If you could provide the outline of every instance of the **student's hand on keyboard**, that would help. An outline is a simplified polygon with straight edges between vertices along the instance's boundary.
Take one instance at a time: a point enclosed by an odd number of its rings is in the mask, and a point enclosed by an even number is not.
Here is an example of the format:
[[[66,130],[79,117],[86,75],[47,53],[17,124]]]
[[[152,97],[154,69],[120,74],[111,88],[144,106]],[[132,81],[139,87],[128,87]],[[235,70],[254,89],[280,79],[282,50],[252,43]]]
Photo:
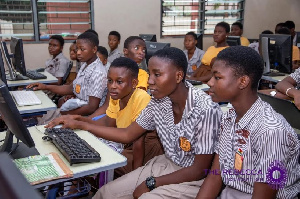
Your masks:
[[[33,89],[34,91],[37,90],[46,90],[46,85],[41,83],[31,83],[33,84],[28,84],[30,85],[26,86],[26,89]]]
[[[52,128],[58,125],[62,125],[61,129],[62,128],[66,128],[75,129],[76,127],[76,123],[80,122],[77,119],[81,116],[77,115],[65,115],[60,117],[59,117],[53,120],[46,125],[45,128]]]

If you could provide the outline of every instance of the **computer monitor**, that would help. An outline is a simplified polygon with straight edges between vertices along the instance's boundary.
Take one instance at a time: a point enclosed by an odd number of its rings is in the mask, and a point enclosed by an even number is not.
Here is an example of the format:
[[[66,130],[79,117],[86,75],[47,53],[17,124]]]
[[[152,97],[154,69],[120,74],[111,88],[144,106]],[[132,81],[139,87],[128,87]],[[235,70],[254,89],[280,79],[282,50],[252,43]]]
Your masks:
[[[240,37],[238,36],[228,36],[226,40],[227,44],[230,46],[236,46],[241,45]]]
[[[3,51],[4,60],[9,72],[9,75],[8,80],[12,80],[16,79],[15,71],[13,69],[11,65],[11,56],[8,51],[7,47],[6,42],[2,41],[0,41],[1,45],[2,53]]]
[[[139,34],[140,37],[145,41],[157,42],[156,35],[157,34]]]
[[[275,69],[282,73],[291,73],[292,71],[292,39],[291,35],[273,34],[260,34],[260,43],[262,54],[265,52],[268,52],[269,59],[270,65],[270,69]],[[261,41],[265,41],[268,40],[268,42],[263,42]],[[263,39],[263,38],[267,38],[268,39]],[[270,71],[266,71],[264,72],[268,72]]]
[[[299,49],[300,47],[300,32],[296,32],[296,45]]]
[[[6,77],[4,64],[2,54],[1,48],[0,50],[0,80],[2,80],[7,86],[7,82]]]
[[[22,75],[26,76],[26,71],[24,55],[23,48],[23,43],[22,39],[14,37],[11,37],[10,46],[10,50],[13,55],[12,59],[12,63],[16,70],[22,74]]]
[[[29,184],[29,183],[25,178],[24,176],[12,161],[8,154],[4,153],[0,153],[0,198],[7,199],[13,198],[24,199],[39,199],[43,197]]]
[[[28,130],[23,122],[20,114],[12,98],[6,85],[1,81],[0,82],[0,112],[1,118],[5,123],[7,127],[6,137],[0,149],[0,152],[4,151],[9,152],[11,152],[12,147],[13,135],[14,135],[30,148],[35,146],[34,142]]]
[[[197,42],[196,47],[202,50],[203,48],[203,34],[200,33],[195,35],[197,35]]]
[[[146,47],[147,51],[146,55],[146,59],[147,65],[149,60],[155,52],[161,49],[167,48],[170,47],[170,43],[166,43],[152,42],[147,42],[146,40],[145,44],[146,42]]]

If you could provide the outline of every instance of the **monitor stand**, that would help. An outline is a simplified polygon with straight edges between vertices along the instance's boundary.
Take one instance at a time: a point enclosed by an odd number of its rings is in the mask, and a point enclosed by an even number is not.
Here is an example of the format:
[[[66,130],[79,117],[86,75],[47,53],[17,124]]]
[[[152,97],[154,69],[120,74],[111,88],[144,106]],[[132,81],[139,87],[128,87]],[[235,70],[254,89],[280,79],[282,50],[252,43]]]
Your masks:
[[[24,80],[28,80],[29,78],[18,73],[14,72],[14,73],[13,77],[9,75],[9,76],[6,77],[7,80],[13,81]]]

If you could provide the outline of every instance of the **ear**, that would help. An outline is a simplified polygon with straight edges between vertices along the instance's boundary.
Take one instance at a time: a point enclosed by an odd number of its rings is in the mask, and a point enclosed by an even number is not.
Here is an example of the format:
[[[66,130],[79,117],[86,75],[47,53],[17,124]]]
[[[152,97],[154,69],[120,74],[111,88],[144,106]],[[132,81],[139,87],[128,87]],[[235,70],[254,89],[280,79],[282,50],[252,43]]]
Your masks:
[[[132,87],[135,88],[136,88],[136,87],[138,84],[138,79],[134,78],[132,81]]]
[[[251,81],[249,77],[250,76],[245,75],[239,78],[240,83],[239,81],[239,86],[240,90],[242,90],[248,87],[249,85],[250,87]]]
[[[97,52],[97,46],[94,46],[92,50],[95,55]]]
[[[123,53],[126,57],[128,53],[128,49],[127,48],[123,48]]]
[[[182,70],[178,70],[176,73],[176,82],[178,83],[182,82],[184,76],[184,72]]]

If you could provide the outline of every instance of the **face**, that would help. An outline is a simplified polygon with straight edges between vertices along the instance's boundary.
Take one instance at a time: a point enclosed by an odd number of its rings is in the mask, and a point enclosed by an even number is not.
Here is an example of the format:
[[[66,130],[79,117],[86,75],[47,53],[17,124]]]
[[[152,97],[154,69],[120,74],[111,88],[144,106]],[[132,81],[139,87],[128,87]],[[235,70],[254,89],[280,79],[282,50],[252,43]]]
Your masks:
[[[107,80],[107,85],[109,93],[112,99],[116,100],[117,99],[122,99],[129,95],[133,90],[133,88],[135,88],[137,84],[137,79],[132,78],[132,75],[130,71],[124,67],[117,67],[119,68],[114,67],[110,67],[107,77],[108,81]]]
[[[195,38],[191,35],[186,35],[184,41],[184,43],[185,49],[189,50],[194,49],[197,43],[197,39],[196,41]]]
[[[61,53],[63,48],[58,40],[54,39],[50,39],[49,41],[48,50],[51,56],[52,54],[54,57]]]
[[[228,35],[226,32],[225,28],[220,26],[216,26],[214,32],[213,36],[214,42],[219,43],[225,42],[226,40],[226,38]]]
[[[76,60],[77,58],[77,51],[76,44],[71,44],[69,49],[70,57],[71,60]]]
[[[78,39],[76,42],[77,50],[77,59],[81,62],[88,62],[86,63],[90,64],[91,60],[96,56],[97,46],[93,46],[90,42],[87,41],[82,39]]]
[[[235,99],[234,98],[238,96],[239,86],[239,78],[234,75],[234,72],[232,68],[228,67],[225,66],[225,62],[221,60],[216,60],[212,68],[213,77],[212,75],[212,77],[207,84],[210,86],[209,93],[209,94],[214,102],[231,102]]]
[[[113,35],[109,35],[108,38],[108,44],[111,50],[112,51],[116,49],[120,43],[120,41],[119,41],[117,36]]]
[[[124,53],[125,57],[127,57],[133,60],[137,63],[141,63],[144,58],[145,58],[146,48],[145,42],[139,39],[135,39],[137,40],[132,41],[129,45],[128,49],[124,48]]]
[[[174,92],[177,87],[177,86],[181,81],[183,76],[183,72],[178,70],[176,66],[175,66],[169,61],[156,57],[152,57],[149,61],[148,68],[150,73],[148,82],[150,91],[155,99],[160,99],[164,97],[169,96]]]
[[[103,64],[104,65],[108,64],[107,63],[107,58],[102,54],[97,51],[97,55]]]
[[[231,30],[231,35],[234,36],[241,36],[243,32],[242,28],[241,30],[240,27],[237,25],[232,25]]]

